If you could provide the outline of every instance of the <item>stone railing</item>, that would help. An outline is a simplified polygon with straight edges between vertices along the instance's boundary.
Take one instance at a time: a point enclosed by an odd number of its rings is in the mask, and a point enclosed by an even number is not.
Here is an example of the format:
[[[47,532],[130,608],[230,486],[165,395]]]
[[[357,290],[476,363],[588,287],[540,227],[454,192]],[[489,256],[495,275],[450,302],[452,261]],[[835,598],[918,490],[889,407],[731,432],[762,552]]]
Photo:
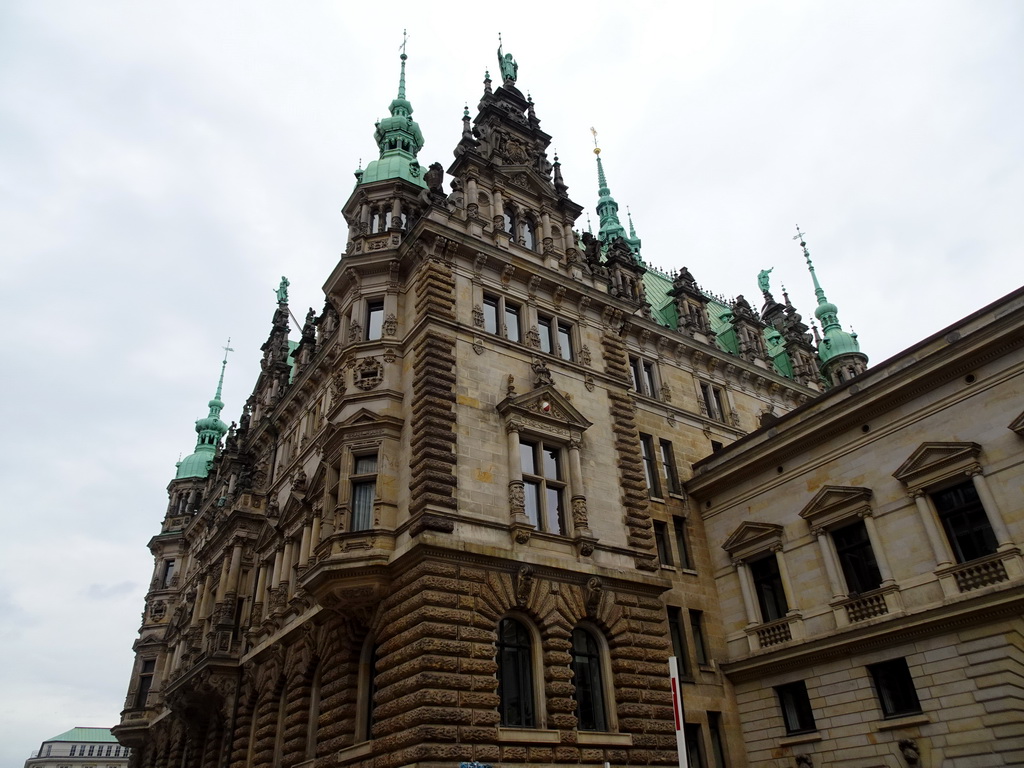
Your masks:
[[[854,597],[844,606],[850,623],[854,623],[879,616],[887,614],[888,610],[884,595],[876,593]]]
[[[948,597],[954,597],[980,589],[1004,583],[1018,583],[1024,579],[1024,562],[1018,547],[1008,547],[989,555],[964,563],[958,563],[942,568],[936,572],[942,586],[944,594]]]
[[[1002,560],[992,560],[974,561],[960,566],[953,574],[960,592],[967,592],[978,588],[1009,580],[1007,572]]]
[[[789,620],[787,618],[759,626],[754,629],[754,634],[760,648],[765,648],[780,644],[792,640],[793,636]]]

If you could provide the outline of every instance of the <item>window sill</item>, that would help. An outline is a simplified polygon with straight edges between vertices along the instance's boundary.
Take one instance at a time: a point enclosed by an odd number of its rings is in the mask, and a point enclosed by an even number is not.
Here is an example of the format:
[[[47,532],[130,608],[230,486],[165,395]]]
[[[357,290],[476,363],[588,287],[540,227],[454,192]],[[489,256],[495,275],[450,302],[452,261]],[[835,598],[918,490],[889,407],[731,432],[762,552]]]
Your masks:
[[[786,738],[780,739],[778,743],[780,747],[790,746],[821,741],[822,737],[818,731],[799,734],[795,734]]]
[[[552,730],[533,728],[503,727],[499,726],[498,731],[498,742],[559,743],[560,737],[558,730]]]
[[[364,741],[343,749],[336,752],[335,759],[337,763],[342,764],[367,756],[371,754],[373,741]]]
[[[885,731],[930,724],[932,719],[926,714],[920,713],[894,717],[875,724],[875,731]]]
[[[577,731],[577,739],[579,744],[584,745],[602,745],[627,747],[633,745],[633,738],[631,734],[599,731]]]

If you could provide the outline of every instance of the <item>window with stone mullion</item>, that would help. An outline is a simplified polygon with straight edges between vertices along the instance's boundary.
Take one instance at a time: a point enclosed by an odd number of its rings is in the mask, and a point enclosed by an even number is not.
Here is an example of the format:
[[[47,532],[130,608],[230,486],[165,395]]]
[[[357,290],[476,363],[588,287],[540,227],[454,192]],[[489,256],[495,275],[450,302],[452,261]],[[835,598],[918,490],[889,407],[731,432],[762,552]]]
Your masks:
[[[575,689],[576,713],[578,730],[595,731],[603,731],[607,730],[601,660],[598,644],[590,633],[582,629],[575,629],[572,634],[573,655],[572,660],[573,682]]]
[[[566,486],[561,448],[541,442],[521,441],[520,446],[520,455],[525,497],[525,512],[530,522],[540,530],[550,533],[565,535],[565,515],[564,517]]]

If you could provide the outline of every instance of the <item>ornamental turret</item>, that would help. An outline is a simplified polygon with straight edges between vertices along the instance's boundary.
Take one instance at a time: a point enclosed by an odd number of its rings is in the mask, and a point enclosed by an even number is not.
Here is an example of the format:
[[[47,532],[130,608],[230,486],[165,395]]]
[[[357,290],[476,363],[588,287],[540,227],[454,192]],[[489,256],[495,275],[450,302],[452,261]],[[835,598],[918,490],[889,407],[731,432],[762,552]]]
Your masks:
[[[855,333],[844,331],[838,320],[838,309],[835,304],[829,302],[819,282],[802,232],[797,227],[797,235],[794,239],[798,238],[812,279],[818,304],[815,315],[822,327],[817,349],[820,370],[828,386],[837,386],[866,370],[868,357],[860,351],[859,342]]]
[[[221,440],[228,431],[228,426],[219,418],[224,405],[221,396],[227,357],[230,347],[226,346],[219,379],[214,397],[208,403],[209,411],[207,417],[196,420],[195,427],[198,437],[194,452],[177,463],[176,480],[207,477]]]

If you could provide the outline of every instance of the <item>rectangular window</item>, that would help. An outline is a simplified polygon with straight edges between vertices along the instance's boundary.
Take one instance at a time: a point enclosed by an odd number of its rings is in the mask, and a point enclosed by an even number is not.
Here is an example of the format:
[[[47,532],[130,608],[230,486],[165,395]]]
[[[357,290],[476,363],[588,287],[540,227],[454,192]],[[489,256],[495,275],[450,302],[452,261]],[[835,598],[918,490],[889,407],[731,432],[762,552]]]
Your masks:
[[[963,563],[992,554],[997,550],[997,541],[972,481],[968,481],[930,495],[957,561]]]
[[[683,625],[682,612],[680,608],[670,605],[667,610],[670,637],[673,649],[673,653],[677,660],[679,676],[689,678],[691,674]]]
[[[354,456],[353,472],[351,478],[351,510],[352,516],[351,531],[358,531],[368,530],[372,528],[373,520],[373,504],[376,493],[376,477],[378,462],[377,454]]]
[[[72,745],[70,749],[70,755],[68,755],[73,757],[76,756],[76,746],[78,745]]]
[[[661,498],[661,493],[658,481],[658,476],[654,451],[653,439],[650,435],[645,435],[641,433],[640,437],[641,451],[644,469],[645,477],[650,497]]]
[[[152,683],[155,669],[155,659],[143,660],[140,671],[135,704],[135,708],[145,708]]]
[[[686,527],[686,519],[678,516],[673,516],[673,528],[679,567],[686,569],[692,569],[692,564],[689,551]]]
[[[367,302],[366,325],[366,333],[365,338],[368,340],[377,340],[382,337],[384,314],[384,302],[381,300]]]
[[[94,749],[95,749],[94,745],[90,745],[88,749],[88,756],[90,756],[90,757],[94,755]]]
[[[175,559],[169,559],[164,561],[162,579],[161,579],[163,588],[168,588],[171,584],[173,578],[175,566]]]
[[[629,356],[629,363],[633,389],[639,393],[653,398],[658,397],[659,392],[657,382],[654,363],[639,357]]]
[[[900,658],[867,666],[872,677],[877,697],[886,718],[898,717],[922,712],[911,674],[905,659]]]
[[[565,501],[566,487],[562,453],[559,447],[545,444],[541,442],[525,442],[520,443],[520,454],[525,496],[525,511],[529,521],[540,530],[556,534],[565,535]]]
[[[521,306],[508,301],[501,296],[485,294],[483,302],[484,320],[484,328],[486,332],[504,337],[514,342],[519,342],[521,337],[520,330]]]
[[[767,556],[752,562],[748,564],[763,621],[770,622],[783,618],[788,613],[788,606],[775,552]]]
[[[804,680],[791,683],[776,687],[775,689],[782,712],[787,734],[795,734],[808,732],[816,730],[816,726]]]
[[[854,595],[878,589],[881,584],[881,578],[867,532],[866,526],[862,519],[831,532],[832,537],[846,582],[849,594]]]
[[[111,756],[112,748],[109,744],[106,748],[105,756]]]
[[[727,768],[727,763],[721,728],[721,715],[719,712],[707,711],[709,732],[714,762],[714,768]]]
[[[653,522],[655,540],[659,559],[662,566],[671,566],[673,563],[668,541],[667,526],[665,522],[658,521]]]
[[[674,494],[680,494],[682,490],[680,485],[675,463],[673,447],[671,441],[662,439],[660,442],[661,458],[666,487],[669,493]]]
[[[538,315],[538,327],[541,351],[558,356],[565,360],[574,360],[574,349],[572,341],[572,327],[570,323],[548,316]]]
[[[716,386],[701,382],[700,387],[701,393],[704,406],[709,417],[719,421],[725,422],[727,413],[723,390]]]
[[[709,662],[706,646],[703,623],[703,615],[701,611],[691,610],[689,612],[691,627],[695,649],[695,655],[698,665],[707,665]]]
[[[700,725],[693,723],[684,723],[684,731],[688,768],[706,768],[706,764],[702,734]]]

